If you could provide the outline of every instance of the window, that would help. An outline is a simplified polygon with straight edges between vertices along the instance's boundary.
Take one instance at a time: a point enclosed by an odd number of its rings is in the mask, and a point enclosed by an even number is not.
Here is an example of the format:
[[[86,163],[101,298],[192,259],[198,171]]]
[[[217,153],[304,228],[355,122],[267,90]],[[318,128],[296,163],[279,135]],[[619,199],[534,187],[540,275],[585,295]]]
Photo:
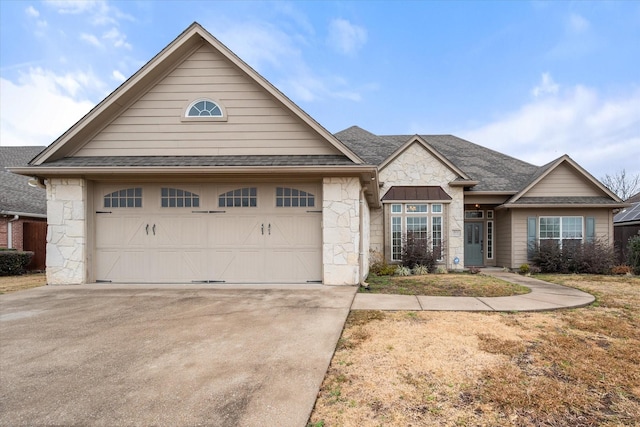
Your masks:
[[[191,104],[187,109],[186,116],[189,117],[223,117],[223,112],[219,105],[211,100],[206,99],[202,100],[198,100]]]
[[[390,243],[391,261],[401,261],[402,253],[402,241],[404,236],[408,233],[413,233],[414,238],[421,239],[430,239],[434,251],[442,251],[444,230],[443,229],[443,204],[415,203],[408,203],[406,204],[391,204],[390,209],[391,215],[390,219],[391,223]],[[439,259],[442,259],[442,252],[439,252]]]
[[[293,188],[283,187],[276,187],[276,207],[315,207],[315,196],[311,193]]]
[[[104,208],[142,208],[142,188],[137,187],[135,188],[122,189],[111,193],[104,196]]]
[[[232,190],[219,195],[219,207],[257,207],[257,187],[248,187]]]
[[[481,211],[477,210],[475,211],[465,211],[465,219],[483,219],[484,217],[484,211]]]
[[[583,217],[540,217],[539,221],[539,240],[546,240],[555,241],[561,246],[571,241],[582,241],[583,237]]]
[[[493,221],[488,221],[487,224],[487,258],[489,259],[493,259]],[[487,212],[491,212],[493,211],[489,211]]]
[[[199,195],[181,189],[171,188],[161,188],[161,207],[165,208],[167,207],[171,208],[176,207],[185,207],[189,208],[194,207],[199,207]]]

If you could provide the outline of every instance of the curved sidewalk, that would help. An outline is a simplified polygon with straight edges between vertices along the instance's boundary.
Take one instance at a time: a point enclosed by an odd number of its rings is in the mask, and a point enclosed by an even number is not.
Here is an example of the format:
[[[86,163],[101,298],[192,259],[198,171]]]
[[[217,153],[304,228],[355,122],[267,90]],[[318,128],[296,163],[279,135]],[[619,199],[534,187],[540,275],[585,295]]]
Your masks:
[[[588,305],[595,300],[594,296],[576,289],[547,282],[537,279],[495,269],[483,269],[483,274],[528,287],[532,290],[528,294],[503,297],[462,297],[416,296],[357,293],[351,306],[352,310],[433,311],[541,311],[580,307]]]

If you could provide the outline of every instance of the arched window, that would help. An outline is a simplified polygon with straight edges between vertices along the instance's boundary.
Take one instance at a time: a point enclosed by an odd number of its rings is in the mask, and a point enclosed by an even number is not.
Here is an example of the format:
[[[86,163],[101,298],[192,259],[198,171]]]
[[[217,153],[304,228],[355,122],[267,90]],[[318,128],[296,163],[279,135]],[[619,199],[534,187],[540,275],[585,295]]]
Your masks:
[[[200,99],[193,102],[187,107],[185,117],[217,117],[219,118],[224,116],[221,106],[217,103],[209,99]]]

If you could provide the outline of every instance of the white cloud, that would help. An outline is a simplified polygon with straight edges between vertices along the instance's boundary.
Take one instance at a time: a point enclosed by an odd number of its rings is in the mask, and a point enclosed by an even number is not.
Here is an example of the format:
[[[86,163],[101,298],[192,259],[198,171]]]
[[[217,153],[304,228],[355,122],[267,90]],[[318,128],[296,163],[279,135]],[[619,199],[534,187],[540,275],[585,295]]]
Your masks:
[[[102,35],[104,40],[111,42],[114,47],[118,48],[122,47],[131,51],[132,47],[126,40],[126,35],[120,32],[117,28],[114,27]]]
[[[40,15],[39,11],[34,8],[34,7],[30,5],[25,10],[25,11],[28,16],[36,18],[40,16]]]
[[[96,36],[92,34],[83,33],[80,35],[80,39],[94,46],[99,47],[103,47],[102,43],[100,42]]]
[[[112,74],[112,78],[117,81],[120,82],[124,82],[126,79],[126,77],[118,70],[113,70]]]
[[[559,85],[553,81],[552,76],[548,73],[543,73],[542,75],[540,84],[533,88],[532,93],[535,98],[542,95],[549,94],[553,95],[557,94],[559,89]]]
[[[504,113],[495,120],[480,127],[457,133],[462,137],[537,165],[542,165],[564,154],[568,154],[597,178],[624,168],[629,172],[640,172],[640,94],[640,88],[632,88],[623,96],[602,95],[592,88],[577,85],[570,88],[559,90],[544,97],[538,97],[520,107],[516,111]]]
[[[344,19],[338,18],[331,21],[329,25],[329,30],[328,43],[331,48],[343,54],[352,54],[363,46],[367,40],[367,33],[365,29],[359,26],[355,25]]]
[[[91,74],[79,72],[74,74],[57,75],[52,72],[38,68],[30,69],[28,74],[22,75],[17,83],[3,78],[0,79],[0,91],[3,95],[0,99],[0,140],[2,145],[48,145],[71,126],[92,108],[94,104],[87,97],[82,94],[102,85]]]
[[[567,24],[567,28],[568,32],[573,33],[582,33],[586,31],[590,28],[590,23],[587,19],[580,15],[574,13],[569,16]]]

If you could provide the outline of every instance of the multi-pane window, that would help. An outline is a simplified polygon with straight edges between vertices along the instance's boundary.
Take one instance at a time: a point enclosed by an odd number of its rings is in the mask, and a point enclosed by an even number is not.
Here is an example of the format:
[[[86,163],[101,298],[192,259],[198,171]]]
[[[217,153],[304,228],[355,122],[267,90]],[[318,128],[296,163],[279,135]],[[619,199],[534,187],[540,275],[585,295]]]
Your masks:
[[[391,217],[391,256],[392,260],[401,260],[402,252],[402,217]]]
[[[539,240],[550,240],[555,241],[561,246],[568,241],[582,241],[583,237],[583,217],[540,217],[539,232]]]
[[[214,102],[210,100],[199,100],[194,103],[188,108],[187,113],[187,117],[222,117],[223,115],[221,108]]]
[[[430,239],[434,250],[441,251],[443,244],[443,204],[415,203],[408,203],[406,204],[391,204],[390,208],[391,214],[391,239],[390,243],[391,253],[391,260],[396,261],[400,261],[402,256],[402,240],[408,233],[412,233],[414,239]],[[438,254],[442,257],[442,251]]]
[[[189,208],[194,207],[199,207],[199,195],[182,189],[162,187],[161,190],[161,207],[165,208],[167,207],[171,208],[176,207],[185,207]]]
[[[489,259],[493,259],[493,221],[488,221],[487,224],[487,258]],[[493,211],[488,211],[491,212]]]
[[[285,187],[276,187],[276,207],[315,207],[315,195],[298,189]]]
[[[140,187],[124,189],[122,189],[108,194],[104,196],[104,208],[142,208],[142,188]]]
[[[222,208],[225,207],[257,207],[257,187],[247,187],[245,188],[235,189],[219,195],[219,201],[218,206]]]

